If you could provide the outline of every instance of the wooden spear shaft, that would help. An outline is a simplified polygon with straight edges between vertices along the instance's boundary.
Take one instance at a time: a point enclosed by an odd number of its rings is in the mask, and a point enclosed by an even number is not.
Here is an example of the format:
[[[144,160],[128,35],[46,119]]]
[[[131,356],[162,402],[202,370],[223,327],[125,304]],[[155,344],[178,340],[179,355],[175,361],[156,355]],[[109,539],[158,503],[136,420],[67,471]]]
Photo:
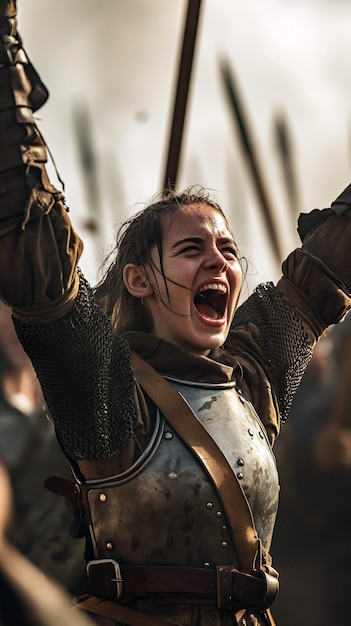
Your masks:
[[[177,85],[174,103],[173,114],[169,142],[168,155],[164,178],[164,188],[175,188],[177,180],[185,119],[193,61],[201,4],[201,0],[189,0],[184,30],[182,47],[179,64]]]
[[[265,184],[263,175],[258,160],[252,137],[249,130],[249,124],[245,118],[242,105],[240,103],[238,93],[228,63],[223,60],[220,63],[220,71],[224,86],[238,131],[242,146],[244,152],[251,172],[251,176],[265,221],[272,245],[275,256],[279,265],[282,261],[284,257],[280,238],[274,214]]]

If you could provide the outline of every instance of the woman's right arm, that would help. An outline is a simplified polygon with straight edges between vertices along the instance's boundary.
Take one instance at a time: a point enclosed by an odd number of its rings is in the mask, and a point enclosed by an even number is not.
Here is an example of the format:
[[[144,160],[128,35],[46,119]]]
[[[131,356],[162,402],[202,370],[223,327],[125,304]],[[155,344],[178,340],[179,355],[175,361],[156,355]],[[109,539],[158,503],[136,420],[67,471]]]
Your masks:
[[[62,194],[51,185],[46,172],[46,148],[32,114],[46,101],[47,92],[38,75],[27,59],[17,29],[15,0],[0,0],[0,297],[12,307],[17,333],[36,370],[50,414],[54,421],[59,437],[68,456],[75,459],[105,459],[119,452],[125,440],[131,436],[135,411],[133,399],[134,385],[129,348],[124,341],[113,336],[110,322],[95,300],[91,288],[76,268],[82,251],[82,244],[69,219]]]
[[[45,103],[48,94],[38,75],[28,60],[17,31],[16,0],[0,0],[0,261],[1,265],[0,280],[0,294],[2,299],[13,308],[15,316],[26,321],[45,322],[58,318],[69,310],[77,294],[79,282],[76,269],[83,247],[81,241],[73,229],[68,217],[62,194],[51,185],[45,167],[47,156],[45,144],[35,123],[33,113]]]

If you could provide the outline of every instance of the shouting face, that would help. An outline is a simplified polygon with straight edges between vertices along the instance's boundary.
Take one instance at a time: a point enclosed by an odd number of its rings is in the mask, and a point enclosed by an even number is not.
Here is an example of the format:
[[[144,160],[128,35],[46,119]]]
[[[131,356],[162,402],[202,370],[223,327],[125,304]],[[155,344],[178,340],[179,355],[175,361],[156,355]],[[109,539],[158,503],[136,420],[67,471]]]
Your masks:
[[[223,344],[228,334],[239,296],[242,279],[242,273],[236,246],[226,221],[221,212],[206,205],[199,204],[178,209],[164,218],[162,248],[162,259],[156,246],[151,249],[152,264],[146,269],[150,293],[144,298],[149,309],[153,323],[153,334],[178,346],[198,354],[207,355],[210,350]]]

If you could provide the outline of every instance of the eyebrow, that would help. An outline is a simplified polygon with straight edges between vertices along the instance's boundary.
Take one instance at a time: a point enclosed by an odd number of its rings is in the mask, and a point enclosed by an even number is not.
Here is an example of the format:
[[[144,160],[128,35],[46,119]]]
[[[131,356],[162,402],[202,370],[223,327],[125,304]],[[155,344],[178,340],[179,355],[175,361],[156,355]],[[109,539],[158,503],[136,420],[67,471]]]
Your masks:
[[[172,245],[172,249],[174,249],[186,243],[195,243],[199,244],[203,242],[203,238],[199,237],[189,237],[180,240],[176,242]],[[218,239],[218,243],[221,244],[230,243],[236,246],[236,244],[233,238],[226,236]]]
[[[189,237],[180,240],[176,242],[172,245],[172,249],[177,248],[177,247],[186,243],[200,243],[204,240],[202,238],[198,237]]]

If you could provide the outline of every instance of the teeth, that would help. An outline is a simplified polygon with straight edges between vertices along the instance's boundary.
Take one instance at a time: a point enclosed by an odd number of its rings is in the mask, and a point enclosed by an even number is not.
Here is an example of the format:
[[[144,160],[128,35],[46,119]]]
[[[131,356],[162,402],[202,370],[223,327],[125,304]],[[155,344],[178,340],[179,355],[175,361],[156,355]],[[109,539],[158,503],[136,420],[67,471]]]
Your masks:
[[[202,287],[199,293],[209,290],[215,290],[220,291],[223,293],[227,293],[227,288],[225,285],[216,283],[212,283]]]

